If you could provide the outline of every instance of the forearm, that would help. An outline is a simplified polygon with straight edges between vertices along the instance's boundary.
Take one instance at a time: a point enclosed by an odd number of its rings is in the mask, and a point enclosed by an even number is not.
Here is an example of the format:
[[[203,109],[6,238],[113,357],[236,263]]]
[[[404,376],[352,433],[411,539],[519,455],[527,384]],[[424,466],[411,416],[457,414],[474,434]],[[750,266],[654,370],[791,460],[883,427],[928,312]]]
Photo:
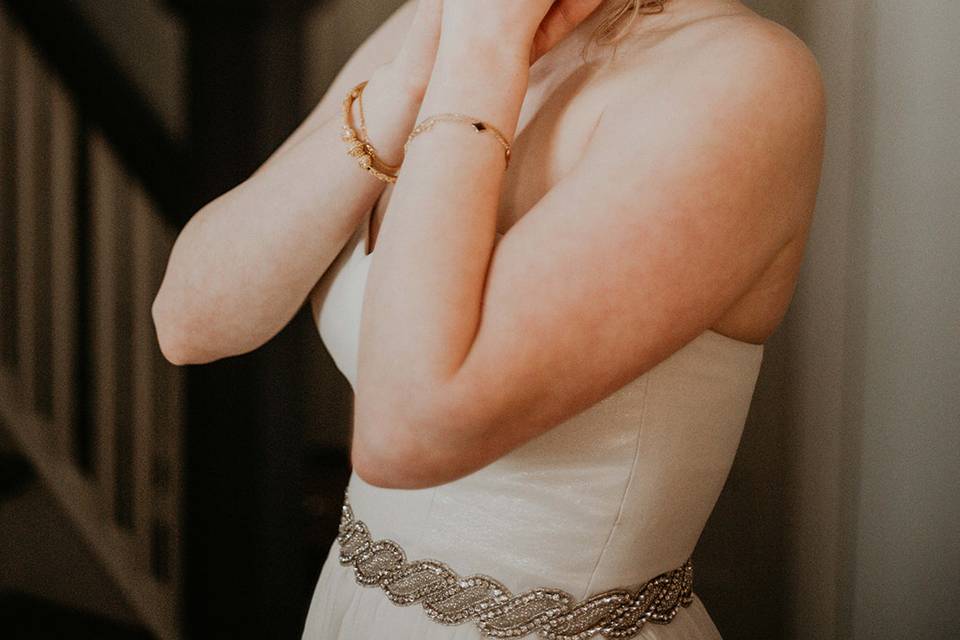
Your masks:
[[[469,351],[480,317],[484,283],[495,242],[497,211],[504,172],[504,150],[490,134],[479,134],[467,124],[443,122],[415,139],[407,152],[403,178],[392,195],[389,214],[384,221],[368,280],[361,329],[355,438],[368,441],[362,447],[369,453],[386,440],[375,431],[389,428],[385,421],[415,422],[426,395],[437,396],[456,372]],[[443,40],[418,120],[440,112],[463,112],[497,126],[510,141],[513,137],[527,85],[528,64],[517,55],[456,44],[445,50]]]
[[[246,180],[203,207],[190,220],[177,239],[152,310],[162,348],[173,362],[205,362],[253,350],[268,340],[290,321],[319,277],[325,272],[365,213],[370,210],[386,184],[360,169],[355,159],[347,155],[345,143],[341,140],[341,117],[337,113]],[[374,72],[362,97],[370,136],[384,160],[395,164],[402,155],[402,145],[414,122],[421,98],[387,65]]]

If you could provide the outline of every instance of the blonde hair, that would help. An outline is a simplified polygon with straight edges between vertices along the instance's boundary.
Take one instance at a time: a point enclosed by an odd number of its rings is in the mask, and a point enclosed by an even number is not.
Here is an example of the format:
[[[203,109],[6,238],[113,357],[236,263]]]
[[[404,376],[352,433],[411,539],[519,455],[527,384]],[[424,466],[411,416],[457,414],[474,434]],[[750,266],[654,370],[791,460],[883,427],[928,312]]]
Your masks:
[[[630,27],[640,14],[648,14],[659,13],[664,10],[664,0],[607,0],[607,6],[600,9],[603,14],[588,43],[595,43],[601,45],[616,45],[628,32]]]

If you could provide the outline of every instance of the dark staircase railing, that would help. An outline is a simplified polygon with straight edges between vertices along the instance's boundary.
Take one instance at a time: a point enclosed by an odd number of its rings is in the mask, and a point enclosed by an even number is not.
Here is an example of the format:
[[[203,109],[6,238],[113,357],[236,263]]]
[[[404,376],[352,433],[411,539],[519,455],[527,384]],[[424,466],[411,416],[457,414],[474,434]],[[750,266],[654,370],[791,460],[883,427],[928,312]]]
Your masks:
[[[175,367],[164,360],[157,346],[149,310],[177,232],[200,206],[247,178],[306,114],[299,104],[303,71],[302,22],[308,1],[208,0],[166,2],[187,27],[187,135],[181,140],[172,135],[69,0],[1,0],[0,5],[0,423],[58,499],[151,632],[159,638],[298,638],[313,578],[332,535],[336,504],[320,498],[319,521],[305,509],[304,490],[337,498],[345,478],[345,452],[322,452],[317,482],[306,479],[303,444],[306,341],[317,341],[308,313],[302,312],[285,330],[257,351],[201,366]]]

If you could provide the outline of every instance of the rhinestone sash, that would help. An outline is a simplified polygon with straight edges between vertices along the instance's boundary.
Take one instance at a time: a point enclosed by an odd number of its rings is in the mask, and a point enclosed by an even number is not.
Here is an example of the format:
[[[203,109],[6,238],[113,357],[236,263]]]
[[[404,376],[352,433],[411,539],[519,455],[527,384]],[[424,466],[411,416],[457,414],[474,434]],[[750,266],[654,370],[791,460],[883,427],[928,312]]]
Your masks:
[[[583,640],[599,634],[608,639],[631,638],[638,634],[645,623],[668,624],[682,607],[692,603],[692,562],[688,559],[681,567],[662,574],[633,589],[615,588],[595,594],[578,603],[570,593],[554,588],[538,588],[515,594],[500,582],[486,575],[461,576],[445,563],[433,559],[407,560],[405,551],[394,541],[386,539],[374,540],[365,523],[355,518],[348,496],[345,491],[337,541],[339,545],[339,563],[352,566],[357,583],[363,586],[380,587],[393,604],[405,606],[418,602],[431,619],[442,624],[457,625],[472,620],[484,636],[492,638],[516,638],[533,632],[548,640]]]

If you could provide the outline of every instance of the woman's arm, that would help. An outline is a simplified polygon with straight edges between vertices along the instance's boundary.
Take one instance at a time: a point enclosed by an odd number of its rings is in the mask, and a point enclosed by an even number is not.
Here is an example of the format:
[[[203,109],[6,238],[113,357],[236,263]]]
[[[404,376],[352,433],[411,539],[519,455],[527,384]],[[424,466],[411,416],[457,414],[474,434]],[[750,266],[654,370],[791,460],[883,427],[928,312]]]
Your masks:
[[[699,45],[696,58],[670,67],[656,93],[627,81],[608,104],[579,163],[495,244],[495,220],[505,161],[497,142],[462,125],[444,123],[413,141],[385,216],[364,295],[351,458],[356,472],[372,485],[415,489],[452,481],[482,467],[598,401],[651,368],[712,325],[756,281],[803,222],[796,212],[813,207],[822,149],[823,97],[815,61],[804,47],[752,33]],[[455,110],[485,119],[512,135],[526,86],[525,41],[485,26],[483,14],[448,24],[447,7],[476,7],[465,0],[446,0],[439,53],[420,116]],[[489,0],[482,8],[487,17],[540,3]],[[636,104],[644,104],[642,121],[636,118]]]
[[[419,14],[415,3],[409,1],[383,24],[356,52],[311,114],[269,159],[246,180],[201,208],[179,234],[171,253],[164,277],[152,308],[159,344],[166,358],[175,364],[202,363],[250,351],[268,341],[289,322],[365,213],[370,209],[386,184],[359,168],[354,158],[348,156],[341,135],[340,105],[346,92],[360,80],[369,80],[363,102],[370,136],[384,160],[395,165],[402,156],[402,144],[412,126],[433,62],[439,25],[434,0],[421,0]]]

